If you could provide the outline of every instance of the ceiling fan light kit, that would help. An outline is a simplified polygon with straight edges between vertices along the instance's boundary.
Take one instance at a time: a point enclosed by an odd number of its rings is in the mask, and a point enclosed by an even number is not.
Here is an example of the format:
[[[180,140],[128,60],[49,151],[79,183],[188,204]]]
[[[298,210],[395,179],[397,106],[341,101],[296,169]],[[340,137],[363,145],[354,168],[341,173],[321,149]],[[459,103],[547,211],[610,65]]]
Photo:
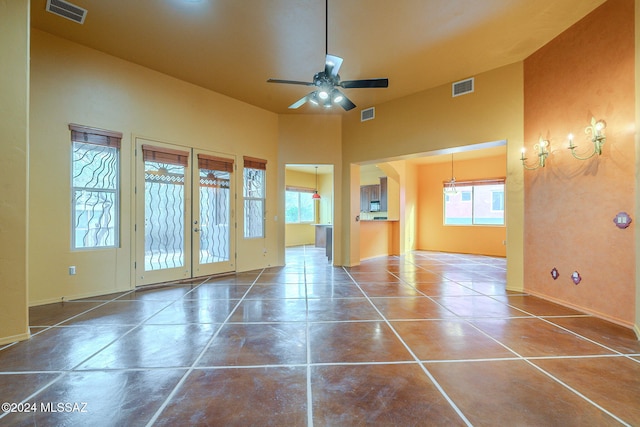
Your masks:
[[[330,108],[334,104],[340,105],[346,112],[357,106],[343,93],[337,87],[346,89],[357,88],[384,88],[388,87],[388,78],[382,78],[341,81],[338,72],[342,64],[343,58],[337,56],[328,54],[328,0],[325,3],[326,8],[325,13],[325,37],[326,57],[324,70],[315,74],[312,82],[276,79],[268,79],[267,82],[271,83],[292,84],[317,87],[317,89],[290,105],[288,109],[296,109],[308,102],[317,105],[322,105],[326,108]]]

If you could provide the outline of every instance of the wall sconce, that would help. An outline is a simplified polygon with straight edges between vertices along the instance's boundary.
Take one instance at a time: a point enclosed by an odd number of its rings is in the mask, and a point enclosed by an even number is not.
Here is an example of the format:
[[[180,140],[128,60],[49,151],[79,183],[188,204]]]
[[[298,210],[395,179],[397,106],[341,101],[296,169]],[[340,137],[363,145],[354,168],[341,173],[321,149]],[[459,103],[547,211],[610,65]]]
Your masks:
[[[538,164],[535,166],[528,166],[526,163],[527,158],[525,156],[525,149],[523,146],[522,151],[521,160],[524,168],[528,170],[534,170],[540,167],[545,167],[546,159],[549,154],[548,145],[549,147],[549,141],[545,140],[540,136],[539,142],[533,146],[537,152],[538,158]]]
[[[606,136],[604,134],[604,130],[606,127],[606,122],[603,120],[596,121],[593,116],[591,120],[591,125],[585,128],[585,132],[587,135],[591,135],[591,140],[594,146],[591,154],[585,157],[580,156],[575,153],[577,146],[573,144],[573,134],[569,134],[568,138],[569,140],[569,148],[574,158],[581,160],[586,160],[597,154],[601,156],[603,146],[606,140]]]

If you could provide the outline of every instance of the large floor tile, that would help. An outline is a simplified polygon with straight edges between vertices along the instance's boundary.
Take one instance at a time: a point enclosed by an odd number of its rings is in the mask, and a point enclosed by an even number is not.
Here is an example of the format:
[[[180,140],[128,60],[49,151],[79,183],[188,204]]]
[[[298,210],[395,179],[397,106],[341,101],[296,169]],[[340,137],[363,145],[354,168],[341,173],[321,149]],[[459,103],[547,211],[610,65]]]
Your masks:
[[[204,349],[205,345],[209,342],[219,325],[206,324],[200,325],[192,324],[188,325],[142,325],[113,343],[81,365],[80,369],[115,369],[185,367],[190,366]]]
[[[160,426],[196,425],[243,426],[307,426],[306,368],[275,367],[265,368],[243,368],[194,370],[189,376],[158,418],[155,425]]]
[[[65,375],[42,392],[29,400],[39,409],[36,413],[11,414],[0,421],[0,425],[69,426],[137,426],[146,424],[168,396],[185,372],[181,370],[155,370],[151,371],[72,372]],[[66,409],[51,411],[46,409],[48,404],[57,409],[58,403],[71,405]]]
[[[419,269],[421,270],[409,271],[402,271],[396,274],[403,280],[408,283],[413,285],[418,284],[427,284],[431,283],[434,284],[441,283],[447,280],[443,278],[443,276],[437,273],[426,270]]]
[[[420,360],[458,360],[504,358],[515,357],[515,354],[466,322],[461,320],[430,320],[428,321],[398,321],[392,322],[392,326]]]
[[[221,299],[225,300],[240,299],[244,296],[251,286],[248,284],[206,283],[195,288],[184,296],[183,299],[195,299],[199,300],[208,299]]]
[[[505,258],[421,251],[363,261],[360,265],[346,268],[330,266],[322,248],[306,247],[286,248],[286,265],[235,274],[198,278],[114,294],[30,308],[32,339],[0,347],[0,396],[4,401],[87,402],[86,413],[0,414],[0,425],[258,425],[262,426],[449,425],[579,426],[620,424],[640,425],[638,414],[640,347],[632,331],[541,299],[505,290]]]
[[[21,402],[47,385],[64,375],[63,373],[52,373],[31,372],[20,374],[0,374],[0,397],[1,403],[7,402],[12,403],[17,403]],[[3,411],[0,411],[1,416]],[[0,421],[1,426],[3,421]]]
[[[413,359],[402,343],[385,322],[356,322],[318,323],[310,325],[309,337],[312,363],[370,362],[409,361]]]
[[[63,302],[44,305],[29,308],[29,325],[34,326],[52,326],[62,322],[70,318],[92,310],[104,304],[106,301],[72,301],[68,302]]]
[[[292,284],[296,285],[305,283],[305,276],[304,272],[297,272],[293,273],[284,271],[285,272],[273,273],[264,273],[259,276],[255,283],[264,285],[267,284]]]
[[[237,306],[229,321],[234,322],[302,322],[306,321],[306,314],[307,308],[305,299],[269,299],[265,300],[244,300]]]
[[[71,327],[53,327],[39,333],[28,340],[20,342],[1,351],[0,352],[0,368],[4,372],[29,371],[53,371],[68,370],[73,368],[104,348],[128,331],[131,327],[111,326],[73,326]]]
[[[307,360],[306,324],[302,323],[272,324],[227,324],[218,333],[210,346],[199,361],[198,366],[244,366],[267,365],[282,365],[305,364]]]
[[[440,304],[460,317],[469,318],[504,318],[524,316],[530,316],[520,310],[511,307],[488,296],[456,296],[454,297],[434,297],[433,299]]]
[[[329,283],[307,282],[307,298],[311,299],[334,298],[362,298],[364,295],[360,288],[352,282],[331,282]]]
[[[617,415],[625,422],[631,425],[640,425],[640,364],[623,357],[603,357],[599,358],[570,358],[533,360],[533,363],[541,367],[608,411]]]
[[[197,323],[201,324],[214,323],[221,323],[225,321],[240,300],[211,299],[191,300],[181,299],[169,305],[148,319],[144,324],[180,324]]]
[[[424,296],[413,287],[409,285],[398,283],[382,283],[360,282],[357,284],[366,296],[373,297],[399,297]]]
[[[61,325],[136,325],[141,323],[171,304],[171,301],[121,300],[117,300],[106,304],[102,305],[81,315],[71,318]]]
[[[573,317],[553,318],[547,319],[551,322],[617,351],[628,354],[640,354],[640,342],[637,338],[632,330],[601,319],[590,317]]]
[[[380,320],[382,319],[378,312],[367,298],[353,298],[341,299],[337,298],[335,299],[313,299],[308,301],[308,321],[312,322],[325,321],[365,320]]]
[[[388,298],[372,298],[372,301],[385,317],[390,320],[405,319],[432,319],[453,318],[457,316],[454,313],[444,308],[440,305],[427,297],[422,296],[418,297]]]
[[[464,422],[417,364],[399,364],[395,365],[316,366],[312,368],[312,388],[314,425],[321,426],[418,426],[422,425],[463,426]]]
[[[154,287],[155,286],[141,287],[118,298],[119,301],[131,300],[148,301],[167,301],[169,302],[174,301],[182,297],[193,289],[196,284],[190,285],[174,285]]]
[[[529,314],[537,316],[562,316],[581,315],[582,313],[576,310],[553,303],[534,296],[526,295],[511,295],[513,296],[495,297],[494,298],[511,306],[519,309]]]
[[[257,284],[251,287],[248,293],[246,294],[245,299],[302,299],[306,298],[306,286],[304,282],[293,284],[289,283],[285,284],[278,284],[277,286],[273,286]]]
[[[392,283],[396,284],[401,283],[401,280],[395,275],[386,271],[382,272],[351,271],[350,274],[356,282],[361,283]]]
[[[496,319],[474,320],[473,323],[489,335],[520,355],[525,357],[548,356],[593,355],[612,354],[612,352],[604,348],[556,326],[537,318],[522,318],[518,319]]]
[[[525,361],[490,361],[459,363],[452,362],[436,363],[426,363],[427,368],[468,419],[475,426],[533,426],[574,426],[578,427],[591,426],[620,426],[619,422],[530,365]]]
[[[442,296],[467,296],[480,295],[477,291],[461,285],[455,282],[449,281],[444,281],[439,283],[423,283],[413,284],[412,286],[424,295],[437,297]]]

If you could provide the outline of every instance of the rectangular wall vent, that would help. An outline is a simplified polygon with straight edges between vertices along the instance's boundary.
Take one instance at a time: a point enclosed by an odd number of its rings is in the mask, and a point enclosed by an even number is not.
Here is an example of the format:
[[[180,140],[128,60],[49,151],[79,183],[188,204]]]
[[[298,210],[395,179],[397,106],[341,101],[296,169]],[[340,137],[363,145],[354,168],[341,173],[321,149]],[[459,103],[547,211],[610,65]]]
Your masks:
[[[454,97],[474,92],[474,78],[470,78],[460,81],[456,82],[452,84],[452,97]]]
[[[47,0],[46,11],[57,15],[75,22],[83,25],[87,12],[87,10],[79,7],[68,2],[63,0]]]
[[[375,107],[371,107],[371,108],[361,110],[361,122],[371,120],[375,118]]]

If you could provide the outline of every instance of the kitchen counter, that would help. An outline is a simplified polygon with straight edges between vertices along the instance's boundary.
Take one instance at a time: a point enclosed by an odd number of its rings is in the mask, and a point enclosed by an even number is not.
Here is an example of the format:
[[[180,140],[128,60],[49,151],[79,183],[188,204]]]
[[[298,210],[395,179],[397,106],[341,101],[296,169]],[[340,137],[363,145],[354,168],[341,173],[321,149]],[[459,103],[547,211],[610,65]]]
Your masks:
[[[332,258],[332,224],[312,224],[315,228],[315,247],[322,248],[326,248],[326,255],[330,262]]]
[[[377,219],[367,219],[365,220],[360,220],[360,260],[381,256],[398,255],[400,246],[399,239],[399,220]]]

